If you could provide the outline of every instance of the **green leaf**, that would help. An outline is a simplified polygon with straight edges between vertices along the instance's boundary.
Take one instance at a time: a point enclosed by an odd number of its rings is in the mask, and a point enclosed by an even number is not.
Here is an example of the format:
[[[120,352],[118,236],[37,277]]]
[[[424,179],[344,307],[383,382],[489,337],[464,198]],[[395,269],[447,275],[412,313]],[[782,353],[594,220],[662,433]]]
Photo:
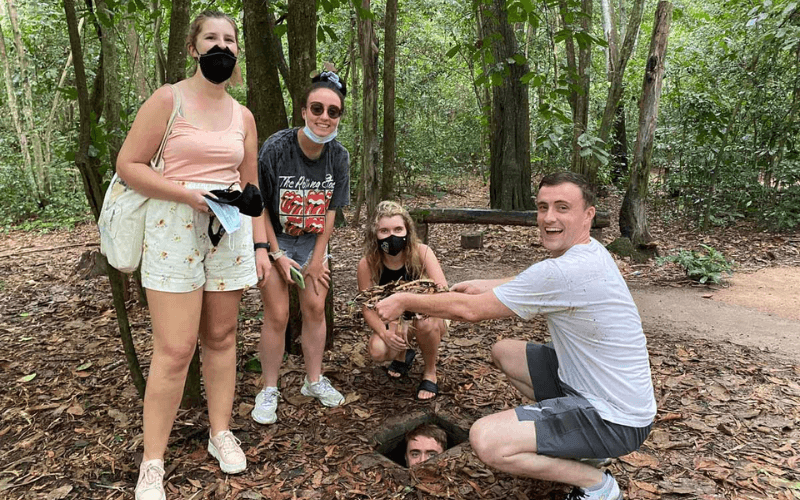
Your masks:
[[[35,372],[28,375],[22,377],[17,380],[18,382],[25,383],[32,381],[37,375]]]
[[[250,372],[257,373],[261,373],[262,369],[260,361],[258,357],[254,356],[247,361],[244,366],[244,370]]]
[[[588,34],[584,32],[577,32],[573,35],[580,48],[583,49],[591,46],[592,41],[592,37]]]
[[[77,371],[82,371],[86,370],[92,366],[93,366],[93,364],[90,360],[89,362],[84,363],[77,367],[76,370]]]
[[[447,51],[446,56],[447,58],[451,58],[455,56],[458,52],[460,48],[460,44],[458,44],[453,47]]]

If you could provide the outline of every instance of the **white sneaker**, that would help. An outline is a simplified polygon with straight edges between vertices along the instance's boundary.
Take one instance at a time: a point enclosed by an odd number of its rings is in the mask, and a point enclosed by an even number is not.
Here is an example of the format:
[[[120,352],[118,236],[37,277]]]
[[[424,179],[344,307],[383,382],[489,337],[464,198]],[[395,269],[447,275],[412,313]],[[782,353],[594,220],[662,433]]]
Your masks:
[[[609,472],[605,472],[604,477],[605,484],[603,488],[596,491],[588,492],[581,488],[575,487],[573,489],[565,498],[565,500],[623,500],[623,496],[616,481]]]
[[[600,469],[600,468],[609,466],[612,462],[612,458],[581,458],[577,460],[583,463],[594,467]]]
[[[141,462],[139,475],[135,492],[135,500],[166,500],[163,484],[164,469],[163,464],[163,460],[158,459]]]
[[[306,375],[304,380],[304,384],[301,390],[301,394],[305,396],[310,396],[319,399],[322,404],[328,407],[336,407],[340,405],[344,402],[344,396],[333,387],[329,379],[324,376],[320,376],[320,380],[315,383],[310,383]]]
[[[208,450],[211,455],[218,460],[222,471],[228,474],[236,474],[244,471],[246,467],[246,457],[240,446],[241,441],[233,435],[229,429],[218,433],[216,436],[210,437],[208,445]]]
[[[255,406],[251,412],[251,416],[256,423],[265,424],[271,424],[276,422],[277,418],[276,414],[278,401],[280,393],[277,387],[267,387],[260,391],[255,398]]]

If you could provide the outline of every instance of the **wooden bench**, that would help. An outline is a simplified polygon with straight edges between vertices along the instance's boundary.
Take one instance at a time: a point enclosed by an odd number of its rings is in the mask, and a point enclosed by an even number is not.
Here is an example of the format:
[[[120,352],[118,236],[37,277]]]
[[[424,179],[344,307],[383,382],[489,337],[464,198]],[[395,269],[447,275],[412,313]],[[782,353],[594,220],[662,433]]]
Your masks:
[[[454,208],[417,208],[408,211],[415,222],[418,235],[424,243],[428,243],[429,224],[443,223],[458,224],[485,224],[531,226],[537,226],[537,211],[506,211],[494,209]],[[610,219],[609,212],[598,210],[592,223],[592,236],[598,239],[602,234],[602,229],[610,226]]]

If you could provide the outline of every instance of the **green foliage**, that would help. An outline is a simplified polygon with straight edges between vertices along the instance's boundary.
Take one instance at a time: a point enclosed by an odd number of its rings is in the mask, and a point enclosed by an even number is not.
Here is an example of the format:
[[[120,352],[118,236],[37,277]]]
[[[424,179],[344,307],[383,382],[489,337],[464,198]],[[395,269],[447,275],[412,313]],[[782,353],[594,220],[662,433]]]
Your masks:
[[[732,269],[731,264],[727,261],[722,253],[707,245],[701,244],[705,252],[682,250],[677,254],[658,258],[656,263],[660,265],[666,262],[673,262],[682,266],[686,271],[686,273],[689,278],[702,284],[710,282],[716,284],[721,283],[723,274],[732,275]]]
[[[52,195],[45,206],[41,207],[32,195],[27,175],[22,175],[22,169],[8,166],[0,168],[0,227],[7,229],[44,230],[63,228],[72,228],[77,224],[92,220],[79,176],[73,165],[65,161],[60,161],[51,168]]]
[[[665,83],[659,135],[664,144],[654,154],[671,173],[665,182],[666,191],[678,194],[684,216],[694,220],[702,227],[731,224],[745,218],[755,219],[764,229],[791,230],[799,226],[795,187],[800,180],[800,143],[796,140],[800,129],[800,83],[796,76],[800,70],[797,53],[800,36],[800,19],[797,2],[778,0],[755,5],[726,2],[710,2],[703,4],[686,4],[682,17],[673,24],[668,55],[669,78]]]
[[[728,225],[743,219],[755,220],[766,229],[792,231],[800,225],[800,64],[797,55],[800,38],[800,17],[796,0],[768,0],[751,3],[711,0],[685,3],[674,10],[653,162],[654,166],[670,173],[662,179],[661,191],[677,196],[675,217],[705,225]],[[568,98],[573,91],[582,91],[565,60],[565,40],[570,36],[578,48],[592,46],[589,129],[577,139],[581,155],[600,162],[599,179],[610,179],[609,144],[600,143],[597,129],[608,92],[600,7],[595,7],[590,31],[583,28],[582,0],[566,0],[562,24],[559,1],[507,0],[508,19],[515,27],[519,52],[502,61],[494,60],[491,49],[494,38],[477,36],[478,9],[489,2],[407,0],[399,5],[396,92],[398,186],[407,192],[438,191],[468,174],[486,174],[490,96],[493,88],[509,76],[512,65],[527,65],[529,70],[522,80],[529,88],[531,132],[531,158],[536,174],[570,167],[573,123]],[[0,118],[0,220],[2,227],[69,225],[88,218],[81,180],[67,159],[75,151],[77,105],[72,72],[60,87],[59,78],[66,59],[67,33],[61,2],[18,2],[23,41],[30,60],[35,126],[43,131],[55,95],[60,92],[62,100],[55,117],[49,169],[54,191],[42,208],[34,195],[30,173],[23,171],[21,153],[8,112]],[[168,41],[170,0],[161,3],[161,12],[151,12],[146,0],[107,0],[111,15],[89,12],[85,4],[78,2],[78,16],[88,19],[83,34],[84,57],[90,85],[98,68],[99,46],[94,25],[118,27],[118,47],[123,128],[129,127],[144,98],[158,86],[152,69],[155,65],[153,22],[161,14],[161,43]],[[353,154],[361,147],[355,120],[361,121],[361,75],[350,63],[360,64],[354,21],[360,16],[372,19],[381,46],[385,1],[373,2],[369,11],[360,9],[361,3],[345,0],[318,0],[317,62],[332,61],[348,78],[351,89],[339,138]],[[654,4],[648,3],[637,47],[625,73],[625,105],[630,147],[637,133],[638,107]],[[101,159],[106,179],[110,176],[108,141],[127,130],[107,130],[103,120],[93,126],[90,154]],[[228,12],[241,22],[241,0],[204,0],[192,3],[193,14],[210,7]],[[147,80],[144,85],[133,75],[130,30],[137,36]],[[24,98],[19,74],[12,71],[12,86],[19,102]],[[231,88],[231,93],[240,103],[247,103],[246,87]],[[272,3],[278,17],[287,12],[287,0]],[[284,19],[276,28],[286,52]],[[358,158],[354,155],[353,179],[358,175]],[[14,43],[7,43],[10,58],[15,56]],[[5,108],[5,93],[0,93],[0,102]]]

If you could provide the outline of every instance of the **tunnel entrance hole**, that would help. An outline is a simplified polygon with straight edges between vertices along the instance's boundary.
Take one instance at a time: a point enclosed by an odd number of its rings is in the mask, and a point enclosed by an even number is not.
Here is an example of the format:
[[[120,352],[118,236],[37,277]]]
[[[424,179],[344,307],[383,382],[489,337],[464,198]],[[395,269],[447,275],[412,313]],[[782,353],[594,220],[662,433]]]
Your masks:
[[[458,447],[468,441],[470,423],[451,415],[441,412],[437,413],[427,412],[413,414],[387,421],[385,425],[373,437],[376,453],[380,459],[393,466],[406,467],[405,458],[405,434],[423,424],[434,424],[442,428],[447,435],[447,446],[444,452]]]

